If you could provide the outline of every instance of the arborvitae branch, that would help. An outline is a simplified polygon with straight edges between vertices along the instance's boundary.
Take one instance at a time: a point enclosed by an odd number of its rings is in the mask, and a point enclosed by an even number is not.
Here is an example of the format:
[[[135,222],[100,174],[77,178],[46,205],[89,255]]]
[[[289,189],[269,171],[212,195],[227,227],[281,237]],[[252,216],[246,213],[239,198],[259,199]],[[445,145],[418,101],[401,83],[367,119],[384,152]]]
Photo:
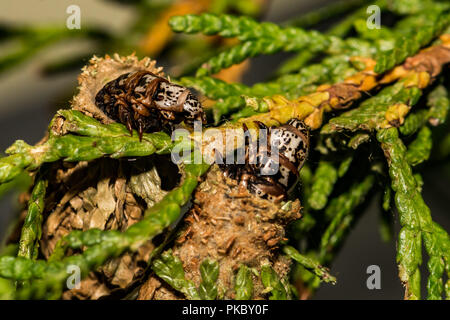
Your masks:
[[[408,150],[406,154],[406,159],[410,165],[415,166],[425,161],[429,158],[431,152],[432,146],[432,140],[431,131],[429,127],[425,126],[419,131],[415,140],[408,145]]]
[[[333,187],[337,180],[338,176],[337,169],[329,162],[325,161],[321,161],[318,166],[317,170],[315,172],[310,196],[308,198],[308,202],[311,207],[316,210],[320,210],[324,208],[327,202],[328,198],[332,191]]]
[[[304,92],[306,87],[316,84],[321,84],[325,82],[330,82],[332,83],[340,81],[352,75],[357,71],[355,67],[347,56],[335,56],[324,59],[320,64],[316,64],[303,68],[299,73],[280,76],[280,77],[273,81],[262,83],[258,83],[251,87],[238,83],[227,83],[223,81],[209,76],[195,77],[184,77],[179,80],[182,85],[194,87],[208,97],[215,100],[227,98],[231,96],[235,96],[244,95],[252,97],[260,97],[271,96],[277,94],[282,94],[289,98],[301,96]]]
[[[43,218],[42,213],[44,209],[44,201],[47,185],[47,180],[38,173],[28,205],[28,212],[23,224],[21,238],[19,244],[19,249],[18,256],[24,257],[28,259],[36,259],[38,255],[38,243],[41,237],[41,227]]]
[[[365,130],[388,126],[395,122],[403,123],[403,119],[409,110],[409,106],[414,105],[420,96],[421,90],[430,84],[431,77],[439,74],[443,65],[450,61],[450,56],[448,48],[450,37],[444,35],[440,37],[444,43],[424,50],[412,58],[403,65],[398,67],[381,79],[381,83],[388,83],[400,79],[404,79],[404,81],[384,90],[380,95],[366,101],[358,108],[331,120],[329,124],[322,129],[322,134],[344,129],[351,130],[361,129]],[[257,115],[241,120],[242,122],[258,120],[270,125],[284,123],[293,117],[306,118],[306,123],[313,129],[320,127],[324,112],[347,107],[354,101],[362,96],[362,91],[368,91],[375,87],[377,82],[373,69],[372,59],[365,59],[367,69],[350,77],[342,82],[329,87],[321,88],[317,92],[293,101],[264,99],[269,107],[269,113]],[[431,59],[433,64],[425,63]],[[411,70],[411,65],[414,65],[414,70]],[[391,101],[400,103],[387,103]]]
[[[267,291],[271,294],[269,298],[271,300],[288,300],[288,293],[285,287],[275,271],[270,265],[263,265],[261,268],[261,279],[263,284]]]
[[[323,127],[321,131],[324,135],[335,131],[346,130],[354,131],[359,130],[372,130],[386,126],[388,126],[395,121],[402,123],[404,118],[410,107],[416,103],[420,97],[422,91],[415,87],[406,86],[406,80],[386,88],[376,96],[366,100],[357,108],[342,114],[330,120],[328,124]]]
[[[336,37],[323,35],[316,31],[306,31],[299,28],[290,27],[282,28],[275,24],[266,22],[264,23],[259,23],[250,18],[242,17],[236,17],[225,15],[218,16],[209,14],[191,15],[173,17],[170,21],[171,27],[175,32],[196,33],[201,32],[208,35],[217,34],[226,37],[236,37],[242,41],[242,43],[223,52],[205,63],[205,66],[198,70],[197,76],[202,76],[215,73],[222,69],[242,61],[247,58],[262,54],[272,54],[279,51],[299,51],[306,48],[313,52],[322,51],[326,49],[334,54],[346,52],[355,55],[360,54],[365,51],[368,46],[364,41],[355,39],[347,43]]]
[[[316,90],[317,86],[326,82],[335,83],[341,81],[357,72],[355,64],[357,64],[346,56],[335,56],[324,59],[320,64],[316,64],[303,68],[299,73],[284,75],[273,81],[262,83],[258,83],[251,87],[246,86],[242,84],[230,84],[218,79],[207,76],[199,77],[185,77],[180,79],[179,82],[184,85],[193,87],[198,90],[211,99],[218,100],[213,107],[213,111],[215,123],[218,123],[221,117],[237,110],[241,110],[246,106],[253,109],[256,112],[267,112],[267,102],[262,98],[267,96],[282,95],[290,99],[307,94]],[[248,115],[244,112],[240,112],[231,116],[234,121]]]
[[[399,239],[397,259],[399,266],[399,274],[400,278],[406,287],[406,298],[411,299],[420,299],[420,272],[419,267],[422,262],[421,248],[422,236],[425,242],[425,247],[430,258],[434,257],[430,266],[434,270],[429,285],[431,292],[429,292],[430,296],[435,296],[433,282],[433,277],[437,277],[440,273],[436,264],[437,260],[442,258],[442,252],[448,254],[449,238],[445,231],[442,234],[442,229],[437,228],[431,219],[430,211],[424,202],[420,193],[417,182],[412,173],[412,169],[406,160],[406,148],[399,138],[397,129],[392,128],[379,131],[377,138],[380,142],[387,159],[389,166],[389,171],[392,182],[392,188],[395,193],[395,201],[400,217],[400,223],[402,227],[399,235]]]
[[[437,76],[441,70],[441,67],[450,61],[450,51],[447,46],[450,40],[447,36],[441,36],[445,44],[434,46],[421,52],[412,58],[403,65],[396,68],[384,77],[383,83],[399,78],[404,79],[391,86],[386,88],[376,96],[366,100],[357,108],[330,120],[329,124],[323,127],[321,133],[328,133],[343,130],[371,130],[389,127],[395,125],[402,124],[405,116],[413,105],[415,105],[422,94],[422,89],[430,85],[433,76]],[[408,126],[413,126],[406,132],[413,131],[417,123],[416,119],[412,119]],[[417,71],[410,70],[412,63]],[[429,60],[433,60],[433,64],[428,63]],[[445,102],[441,109],[445,109]]]
[[[208,259],[205,259],[200,266],[200,272],[202,280],[198,289],[199,296],[203,300],[215,300],[218,295],[217,281],[219,274],[219,262]]]
[[[317,92],[299,98],[294,100],[288,100],[283,97],[273,97],[264,99],[269,108],[269,112],[253,116],[246,119],[241,119],[240,122],[250,122],[255,120],[263,122],[269,125],[276,125],[280,123],[284,123],[294,117],[302,119],[306,118],[306,122],[313,130],[321,126],[324,112],[347,107],[354,101],[361,97],[361,92],[371,90],[376,84],[375,75],[371,70],[373,67],[373,61],[369,59],[363,59],[362,62],[366,64],[367,69],[347,78],[343,82],[330,86],[323,86],[318,88]]]
[[[48,140],[42,144],[33,147],[20,140],[16,141],[6,152],[11,155],[0,159],[0,184],[10,181],[16,177],[24,170],[33,170],[45,163],[52,162],[62,159],[66,161],[90,161],[108,155],[113,158],[132,156],[143,156],[155,153],[161,154],[169,153],[173,143],[168,135],[162,132],[144,134],[141,143],[136,131],[131,137],[124,125],[116,123],[105,125],[86,115],[74,110],[60,110],[53,123],[62,117],[66,119],[63,123],[63,130],[70,134],[60,135],[56,134],[51,131]]]
[[[330,201],[330,202],[325,211],[326,216],[332,219],[326,230],[322,235],[320,249],[320,261],[323,263],[329,263],[333,249],[340,245],[354,218],[354,209],[364,201],[365,197],[371,189],[375,180],[373,175],[368,175],[362,182],[356,183],[350,187],[349,191]]]
[[[349,15],[342,21],[328,30],[325,34],[329,36],[344,37],[349,31],[353,26],[356,19],[366,17],[367,13],[366,12],[367,8],[365,6]],[[278,71],[279,74],[286,74],[295,71],[300,70],[308,61],[312,59],[317,52],[310,50],[305,50],[300,53],[294,57],[284,62],[281,66]],[[332,4],[332,6],[336,5],[336,10],[345,10],[346,6],[350,6],[353,1],[345,1],[345,3]],[[385,6],[385,0],[377,1],[374,4],[382,8]],[[330,10],[330,14],[331,13],[336,11]],[[300,24],[298,27],[302,27]]]
[[[316,31],[305,31],[299,28],[289,27],[282,28],[276,24],[268,22],[260,23],[251,18],[243,16],[239,17],[228,15],[200,14],[202,15],[188,15],[172,17],[169,23],[173,31],[186,33],[190,34],[195,33],[202,33],[208,35],[219,35],[223,37],[237,37],[240,41],[245,41],[265,38],[268,39],[280,39],[285,42],[289,40],[293,41],[292,46],[299,46],[304,47],[305,43],[301,43],[302,41],[307,43],[322,46],[330,43],[330,39]]]
[[[448,112],[450,107],[450,101],[448,91],[443,85],[439,85],[428,95],[428,99],[427,103],[430,108],[429,114],[427,118],[432,126],[436,126],[442,124],[446,121]]]
[[[318,261],[316,261],[309,257],[302,255],[294,248],[290,246],[283,246],[283,252],[296,261],[306,269],[312,272],[324,282],[329,283],[336,284],[336,278],[330,275],[327,268],[323,267]]]
[[[355,19],[366,7],[360,9],[326,34],[293,27],[281,27],[272,23],[260,23],[250,18],[207,14],[172,17],[170,24],[175,32],[196,33],[238,38],[241,42],[212,58],[199,69],[196,77],[180,78],[179,83],[197,88],[206,96],[217,101],[212,110],[216,124],[225,114],[238,123],[225,123],[220,129],[255,125],[255,119],[269,125],[279,125],[293,118],[303,119],[313,129],[321,128],[325,113],[346,108],[380,86],[397,82],[361,104],[356,109],[340,114],[323,127],[321,134],[333,134],[344,130],[356,132],[343,146],[354,148],[369,140],[371,131],[378,131],[377,136],[388,162],[392,188],[387,188],[382,208],[389,210],[393,190],[401,224],[397,259],[401,279],[407,287],[406,298],[420,298],[420,271],[422,238],[429,257],[428,299],[441,299],[444,292],[450,296],[450,281],[443,283],[444,273],[450,274],[450,240],[447,232],[431,220],[431,215],[420,194],[423,182],[421,176],[412,172],[411,165],[417,165],[429,158],[432,144],[431,127],[444,123],[450,106],[446,89],[439,85],[428,97],[429,110],[420,110],[405,118],[427,88],[450,60],[450,35],[441,35],[441,41],[413,56],[421,47],[428,44],[450,24],[448,5],[431,1],[420,1],[420,14],[405,17],[391,29],[384,27],[369,33],[364,20]],[[0,256],[0,278],[0,297],[6,286],[11,293],[12,280],[22,282],[16,294],[16,298],[58,298],[64,288],[68,266],[79,266],[83,277],[109,260],[127,251],[134,251],[175,222],[208,165],[183,165],[184,173],[181,184],[170,192],[158,203],[146,211],[144,218],[123,232],[98,230],[74,231],[59,241],[48,261],[37,260],[37,242],[40,237],[46,182],[41,168],[29,201],[28,214],[23,226],[18,257]],[[9,156],[0,159],[0,184],[10,181],[26,171],[36,170],[46,163],[57,161],[87,161],[106,156],[114,158],[169,153],[175,144],[166,133],[144,134],[142,143],[135,131],[131,138],[125,127],[119,124],[105,125],[77,111],[60,111],[51,123],[48,138],[38,146],[30,146],[19,140],[8,150]],[[338,178],[346,174],[353,159],[351,154],[337,167],[321,158],[314,176],[307,165],[302,171],[304,204],[303,220],[293,226],[296,238],[302,236],[317,225],[311,209],[324,210],[323,221],[329,224],[321,236],[319,247],[304,256],[291,246],[283,246],[284,253],[309,271],[313,288],[321,279],[326,282],[336,282],[322,265],[328,264],[355,218],[355,209],[361,204],[375,183],[375,177],[371,172],[361,181],[357,181],[345,192],[332,199],[328,199]],[[293,65],[298,69],[320,51],[330,55],[318,64],[303,68],[296,74],[282,76],[272,81],[249,86],[229,83],[207,76],[246,59],[262,54],[272,54],[281,51],[300,51]],[[158,276],[190,299],[221,299],[224,293],[218,285],[219,262],[203,259],[199,270],[201,281],[186,279],[181,255],[174,249],[165,252],[153,261],[153,269]],[[242,264],[237,273],[230,273],[237,299],[247,299],[253,297],[253,280],[259,277],[271,299],[290,299],[291,292],[272,266],[264,264],[260,273]],[[390,8],[398,13],[409,14],[418,8],[407,9],[418,0],[398,0]],[[391,127],[399,127],[403,135],[418,134],[407,149],[399,137],[398,129]],[[360,38],[343,40],[334,35],[344,36],[354,24]],[[315,16],[308,22],[317,21],[330,11]],[[443,148],[450,143],[449,135],[444,141]],[[66,257],[69,248],[77,253]],[[400,63],[404,64],[381,76]],[[163,246],[153,252],[158,256]],[[260,290],[261,284],[257,284],[254,291]],[[376,3],[384,7],[385,0]]]
[[[0,277],[17,280],[33,280],[28,287],[17,293],[21,298],[33,298],[59,297],[65,280],[68,276],[66,271],[68,266],[74,265],[80,268],[82,275],[86,276],[89,271],[94,270],[111,258],[118,256],[126,250],[135,250],[141,245],[163,231],[167,227],[178,219],[181,208],[188,200],[198,183],[198,177],[205,173],[208,167],[207,165],[200,165],[186,164],[185,169],[185,176],[182,184],[170,192],[158,203],[146,211],[145,218],[133,225],[123,233],[114,230],[102,231],[93,229],[82,232],[73,232],[61,240],[51,260],[47,262],[40,260],[33,261],[19,257],[0,257]],[[84,246],[89,247],[81,254],[63,258],[65,248],[80,248]],[[45,290],[50,288],[57,291],[49,292]]]

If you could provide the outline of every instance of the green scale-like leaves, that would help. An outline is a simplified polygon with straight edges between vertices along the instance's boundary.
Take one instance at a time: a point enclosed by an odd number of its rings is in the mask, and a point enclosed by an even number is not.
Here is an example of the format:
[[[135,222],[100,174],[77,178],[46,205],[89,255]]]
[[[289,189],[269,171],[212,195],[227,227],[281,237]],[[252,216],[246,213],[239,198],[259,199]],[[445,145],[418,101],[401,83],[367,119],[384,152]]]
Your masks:
[[[417,137],[412,143],[408,145],[408,150],[406,154],[406,159],[410,165],[415,166],[425,161],[429,158],[431,152],[432,144],[432,135],[430,127],[425,126],[418,132]]]
[[[383,11],[391,11],[404,16],[394,27],[369,30],[366,23],[367,7],[354,0],[344,6],[333,6],[285,27],[268,22],[260,23],[250,18],[208,14],[177,16],[169,20],[173,31],[237,38],[240,42],[206,61],[193,77],[185,77],[175,80],[180,84],[198,89],[205,96],[216,101],[212,111],[216,125],[225,115],[234,120],[269,111],[267,96],[279,95],[292,100],[315,91],[319,85],[338,83],[366,67],[351,57],[376,58],[375,72],[383,73],[400,64],[434,39],[450,24],[448,5],[443,2],[409,0],[389,1],[376,1]],[[182,183],[146,212],[144,218],[124,232],[95,230],[74,231],[60,241],[48,261],[36,260],[40,235],[46,185],[44,164],[56,161],[87,161],[104,157],[135,157],[170,153],[176,142],[163,132],[145,134],[141,143],[136,132],[131,136],[122,124],[105,125],[74,110],[59,112],[50,125],[48,140],[34,147],[19,140],[7,150],[10,155],[0,159],[0,184],[11,183],[38,169],[19,246],[9,253],[0,256],[0,298],[59,298],[67,276],[67,267],[77,265],[84,276],[106,262],[128,250],[133,250],[160,233],[179,218],[181,208],[188,200],[208,166],[188,164],[181,167],[184,172]],[[431,215],[420,194],[423,182],[419,173],[414,174],[411,167],[424,163],[430,157],[434,132],[431,128],[445,122],[449,107],[448,93],[443,85],[437,86],[428,96],[428,109],[417,110],[410,114],[402,125],[403,117],[425,92],[404,79],[381,90],[370,92],[372,96],[359,104],[355,109],[334,115],[320,133],[328,136],[351,131],[353,135],[345,145],[346,153],[371,140],[374,131],[387,159],[392,188],[386,188],[383,207],[387,212],[394,201],[399,212],[401,228],[399,238],[397,259],[401,279],[407,287],[407,298],[420,298],[420,276],[419,267],[422,262],[422,243],[429,257],[427,265],[429,274],[427,284],[429,299],[440,299],[445,294],[449,298],[450,284],[442,281],[449,273],[449,237],[446,231],[431,220]],[[305,282],[313,290],[319,281],[336,282],[324,266],[330,263],[356,216],[355,209],[360,206],[376,182],[372,171],[358,180],[347,175],[349,188],[343,192],[334,189],[339,178],[345,175],[353,161],[353,152],[341,160],[332,158],[332,152],[341,151],[338,145],[325,156],[320,156],[314,173],[307,164],[302,171],[303,218],[296,226],[296,239],[308,242],[312,232],[322,229],[315,241],[315,247],[299,251],[292,246],[283,246],[283,252],[309,275]],[[151,266],[157,275],[189,299],[220,299],[219,263],[207,259],[200,264],[201,281],[197,286],[186,276],[179,258],[169,250],[161,254],[157,249]],[[225,68],[261,54],[281,52],[298,52],[297,56],[278,71],[278,78],[251,86],[227,83],[209,76]],[[291,299],[289,287],[270,265],[261,266],[261,274],[242,264],[234,277],[235,299],[250,299],[253,294],[253,278],[260,277],[270,299]],[[325,18],[353,8],[357,9],[324,34],[299,28],[314,24]],[[407,111],[391,123],[386,114],[396,105],[404,105]],[[442,155],[450,153],[450,138],[446,137],[440,146]],[[326,55],[319,63],[307,65],[319,52]],[[81,254],[65,257],[68,248],[82,250]],[[359,38],[341,39],[353,28]],[[381,173],[384,168],[378,164],[371,170]],[[14,282],[18,284],[15,296],[11,294]],[[398,132],[409,142],[406,147]],[[319,220],[326,225],[318,226]]]
[[[33,280],[30,285],[17,293],[20,298],[47,298],[58,297],[61,292],[65,280],[68,276],[66,271],[69,266],[77,266],[84,276],[104,263],[110,258],[118,256],[126,250],[135,250],[146,241],[157,235],[178,219],[181,208],[187,201],[198,183],[198,178],[208,169],[208,165],[198,165],[188,164],[184,166],[185,176],[181,185],[170,192],[158,203],[146,211],[144,219],[133,225],[123,233],[114,230],[102,231],[93,229],[82,232],[77,230],[73,232],[59,242],[51,258],[48,262],[40,260],[34,261],[19,257],[4,256],[0,258],[0,277],[18,280]],[[89,247],[81,254],[64,258],[65,248],[80,248],[85,246]]]
[[[19,244],[19,250],[18,255],[29,259],[36,259],[38,255],[38,242],[40,239],[42,231],[41,226],[43,218],[42,215],[44,208],[44,202],[47,185],[47,181],[39,175],[33,189],[28,205],[28,210],[27,215],[23,224],[21,238]]]
[[[352,185],[348,191],[330,201],[330,202],[325,211],[326,215],[331,221],[324,232],[321,238],[320,249],[320,261],[323,263],[327,263],[331,260],[333,249],[337,248],[342,243],[344,236],[348,231],[355,217],[354,212],[357,207],[362,203],[372,188],[375,180],[373,175],[369,175],[363,180]]]
[[[405,284],[407,290],[406,294],[409,299],[420,299],[420,272],[419,267],[422,262],[422,238],[424,241],[426,250],[430,257],[429,267],[431,276],[428,285],[430,298],[436,298],[442,294],[442,287],[437,284],[441,282],[436,278],[442,276],[442,265],[440,261],[448,261],[450,239],[447,233],[432,221],[430,211],[423,200],[417,182],[412,173],[411,168],[407,160],[406,148],[399,138],[398,129],[392,128],[379,131],[377,138],[380,142],[389,164],[389,172],[392,182],[392,188],[395,193],[395,201],[400,217],[401,228],[399,238],[397,259],[400,278]]]
[[[173,288],[178,291],[183,293],[188,299],[197,300],[215,300],[218,295],[217,281],[219,274],[219,265],[217,261],[206,259],[200,264],[200,272],[202,281],[197,289],[192,281],[186,279],[181,260],[173,254],[171,250],[169,250],[161,254],[160,258],[156,259],[153,263],[152,267],[156,274]]]
[[[234,120],[249,116],[256,113],[268,111],[267,103],[261,98],[279,94],[291,99],[313,92],[321,84],[326,82],[335,83],[341,81],[347,77],[352,75],[358,71],[358,66],[353,64],[347,56],[341,55],[325,58],[321,63],[308,66],[304,68],[299,72],[295,74],[289,74],[283,75],[272,81],[262,83],[258,83],[251,87],[238,83],[228,83],[222,80],[208,76],[192,77],[184,77],[178,80],[180,84],[197,89],[209,98],[217,101],[213,108],[214,119],[216,124],[220,121],[222,116],[235,112],[231,117]]]
[[[409,19],[403,29],[407,27],[408,32],[399,32],[392,49],[386,51],[380,50],[377,57],[377,64],[375,68],[375,72],[382,73],[403,62],[407,57],[416,53],[420,48],[428,43],[450,25],[450,13],[444,12],[438,9],[433,9],[423,12],[419,18]]]
[[[219,35],[223,37],[237,37],[241,43],[223,52],[211,59],[201,68],[197,72],[197,76],[202,76],[215,73],[234,64],[236,64],[250,57],[254,57],[261,54],[272,54],[281,51],[299,51],[306,48],[314,52],[321,51],[328,49],[336,53],[355,49],[351,43],[347,44],[338,37],[324,35],[316,31],[306,31],[302,29],[293,27],[287,27],[283,28],[275,24],[267,22],[259,23],[252,19],[247,17],[235,17],[228,15],[221,15],[204,14],[200,15],[192,15],[178,16],[171,18],[170,25],[175,32],[194,33],[203,33],[207,35]]]
[[[308,199],[309,204],[313,209],[318,210],[323,209],[327,203],[328,197],[332,191],[333,187],[336,182],[338,177],[338,173],[336,168],[330,163],[325,161],[321,161],[314,175],[313,182],[310,195]]]
[[[252,273],[250,269],[246,266],[245,265],[241,265],[236,276],[235,281],[235,290],[236,294],[235,299],[238,300],[249,300],[252,298],[253,292],[253,284]]]
[[[322,127],[321,133],[326,134],[336,131],[347,130],[351,131],[364,130],[373,130],[378,128],[382,125],[386,118],[386,113],[391,105],[403,103],[409,106],[415,105],[418,101],[422,93],[422,91],[416,87],[406,87],[403,80],[397,83],[384,89],[377,95],[362,102],[359,107],[344,113],[337,117],[331,119],[328,124]]]
[[[305,256],[301,254],[294,248],[290,246],[283,246],[283,252],[301,265],[308,270],[312,271],[313,273],[323,281],[328,283],[329,282],[335,284],[336,282],[336,278],[330,275],[327,269],[324,267],[317,261],[309,257]]]
[[[261,280],[267,292],[270,292],[269,300],[286,300],[290,297],[288,291],[275,271],[270,265],[263,265],[261,268]]]
[[[169,153],[174,144],[166,133],[160,132],[144,134],[141,143],[136,132],[131,137],[125,126],[117,123],[105,125],[86,115],[74,110],[60,110],[57,115],[65,118],[64,127],[68,134],[62,135],[57,135],[50,130],[50,138],[42,144],[33,147],[20,140],[16,141],[6,152],[11,155],[0,159],[0,184],[10,181],[16,177],[24,170],[33,170],[45,163],[52,162],[62,159],[66,161],[87,161],[97,159],[107,155],[113,158],[150,155],[154,153],[163,154]]]

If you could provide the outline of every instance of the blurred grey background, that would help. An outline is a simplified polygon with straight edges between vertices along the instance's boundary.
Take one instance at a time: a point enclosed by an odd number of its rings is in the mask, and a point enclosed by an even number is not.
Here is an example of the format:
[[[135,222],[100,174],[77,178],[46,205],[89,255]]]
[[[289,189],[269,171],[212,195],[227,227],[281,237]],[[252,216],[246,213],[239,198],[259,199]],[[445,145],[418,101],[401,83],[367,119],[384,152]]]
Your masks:
[[[22,139],[31,144],[35,143],[41,139],[56,108],[66,106],[77,85],[76,78],[79,72],[69,72],[49,77],[43,77],[40,68],[44,62],[56,56],[71,56],[91,48],[92,44],[85,41],[77,41],[69,44],[63,42],[39,52],[34,58],[18,67],[0,74],[0,150],[4,150],[17,139]],[[390,243],[382,242],[378,230],[378,199],[374,199],[368,210],[359,221],[332,266],[332,273],[338,277],[337,286],[323,285],[313,299],[402,299],[403,290],[397,276],[397,269],[395,261],[395,239]],[[19,25],[28,24],[47,24],[51,23],[65,25],[67,17],[66,8],[73,3],[81,7],[81,23],[100,25],[120,33],[123,26],[132,23],[133,11],[130,7],[111,2],[96,0],[0,0],[0,22]],[[438,170],[430,170],[424,176],[424,195],[426,203],[431,207],[433,218],[446,229],[450,230],[450,216],[448,212],[448,200],[450,196],[448,181]],[[320,7],[331,1],[321,0],[273,0],[265,16],[265,20],[279,22]],[[263,79],[280,63],[284,55],[269,56],[252,59],[252,65],[245,79],[248,84]],[[0,199],[0,235],[4,235],[17,209],[15,193]],[[366,286],[367,275],[366,270],[368,266],[373,264],[381,267],[381,290],[368,290]],[[0,46],[0,53],[7,49]],[[426,288],[425,278],[422,287]],[[395,225],[398,229],[398,219]]]

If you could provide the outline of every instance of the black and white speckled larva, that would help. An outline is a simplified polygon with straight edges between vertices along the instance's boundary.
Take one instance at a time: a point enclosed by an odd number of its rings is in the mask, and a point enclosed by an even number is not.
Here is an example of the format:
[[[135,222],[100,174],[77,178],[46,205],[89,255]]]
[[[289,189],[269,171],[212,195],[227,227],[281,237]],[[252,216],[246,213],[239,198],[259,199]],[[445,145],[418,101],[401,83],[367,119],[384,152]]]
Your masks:
[[[173,125],[183,121],[188,124],[192,124],[196,119],[205,123],[205,117],[201,103],[198,100],[188,89],[170,82],[166,79],[148,71],[138,71],[130,73],[126,73],[107,83],[97,94],[95,98],[96,105],[111,119],[126,125],[131,134],[133,129],[137,130],[141,140],[143,132],[150,132],[159,131],[165,128],[172,128]]]
[[[257,122],[258,128],[267,130],[267,145],[258,146],[256,152],[249,152],[250,145],[249,140],[246,141],[245,148],[245,164],[220,164],[220,166],[226,176],[239,181],[240,185],[244,186],[251,192],[261,197],[276,201],[280,201],[286,198],[288,191],[296,184],[300,170],[304,163],[307,157],[309,149],[309,128],[302,120],[292,119],[285,124],[285,125],[267,128],[264,124]],[[273,168],[277,168],[275,174],[264,174],[269,171]],[[279,154],[274,154],[275,147]],[[244,124],[244,131],[248,130]]]

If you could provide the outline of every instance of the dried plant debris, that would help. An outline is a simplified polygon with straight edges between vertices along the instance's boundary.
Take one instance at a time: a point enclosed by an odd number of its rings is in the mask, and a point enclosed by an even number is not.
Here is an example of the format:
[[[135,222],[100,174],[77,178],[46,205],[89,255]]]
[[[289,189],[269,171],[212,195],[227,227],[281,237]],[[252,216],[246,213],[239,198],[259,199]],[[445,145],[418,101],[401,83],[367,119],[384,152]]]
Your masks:
[[[202,282],[201,265],[207,259],[217,261],[219,266],[218,287],[220,296],[226,299],[232,299],[236,298],[235,286],[236,278],[240,266],[244,265],[253,270],[252,276],[253,282],[253,294],[252,299],[261,299],[266,298],[268,292],[261,281],[260,275],[262,266],[271,266],[280,278],[285,278],[290,270],[290,261],[277,250],[285,234],[285,226],[290,222],[300,217],[300,204],[298,200],[281,205],[258,197],[238,188],[236,181],[224,177],[222,172],[214,165],[208,173],[204,182],[200,184],[194,195],[193,206],[184,219],[185,226],[173,245],[172,250],[174,256],[181,261],[187,282],[191,280],[195,287],[199,287]],[[140,289],[139,299],[171,299],[177,296],[175,292],[171,295],[167,294],[167,286],[161,286],[161,279],[153,274]]]
[[[45,201],[43,232],[43,237],[41,241],[41,252],[46,259],[50,258],[57,242],[73,230],[86,230],[95,228],[102,230],[118,230],[123,231],[140,220],[146,208],[161,200],[167,192],[161,189],[161,180],[156,162],[163,162],[168,159],[154,158],[139,158],[132,161],[124,160],[101,159],[90,162],[81,162],[76,164],[58,163],[53,166],[49,180],[49,187]],[[126,253],[122,257],[110,260],[107,264],[90,274],[88,278],[82,281],[80,289],[74,289],[64,293],[63,298],[94,299],[111,294],[111,290],[119,288],[125,289],[136,279],[142,275],[154,245],[149,242],[143,246],[135,253]]]

